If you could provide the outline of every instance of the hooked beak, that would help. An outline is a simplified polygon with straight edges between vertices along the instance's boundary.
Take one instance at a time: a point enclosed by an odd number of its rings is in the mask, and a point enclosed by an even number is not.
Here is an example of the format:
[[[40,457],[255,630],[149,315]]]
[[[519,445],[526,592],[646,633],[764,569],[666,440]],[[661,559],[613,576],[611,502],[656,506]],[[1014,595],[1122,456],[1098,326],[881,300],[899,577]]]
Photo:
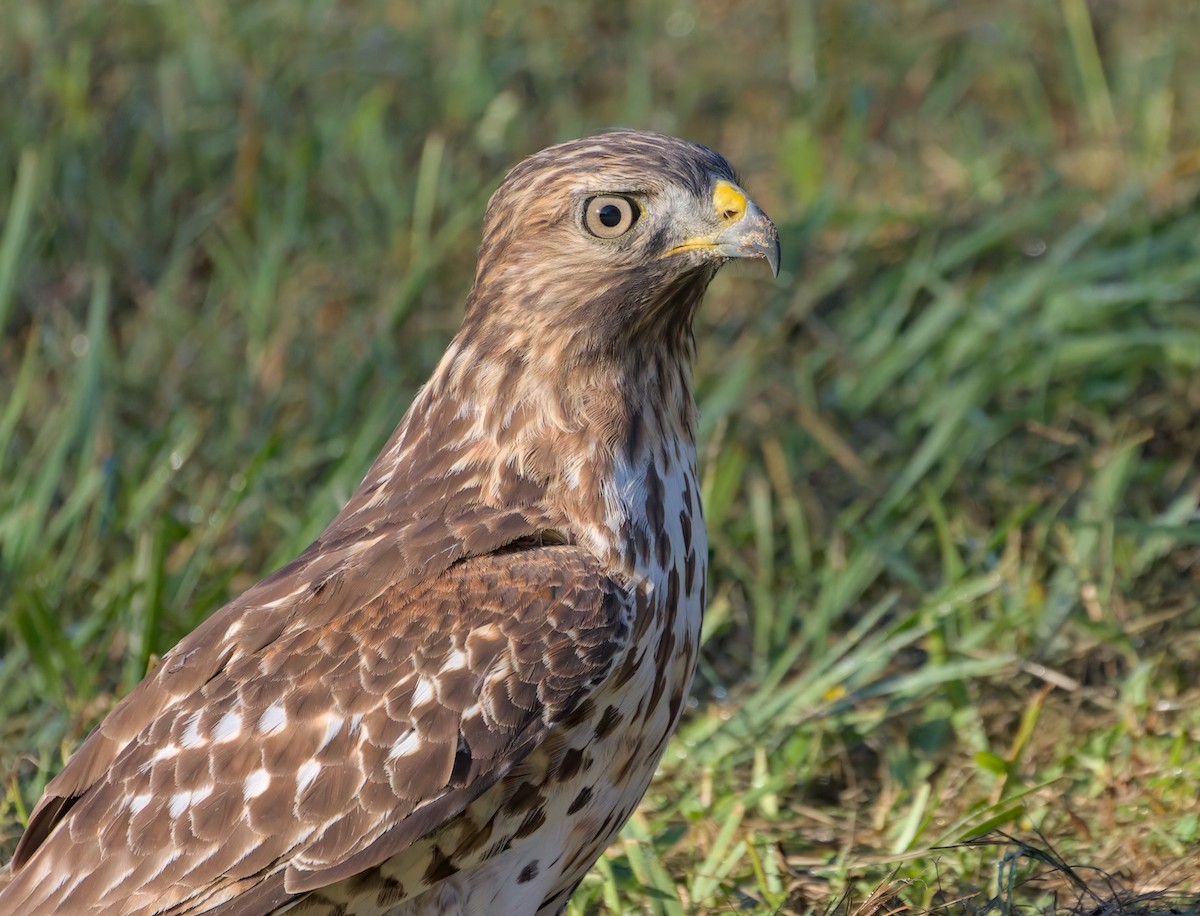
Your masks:
[[[771,220],[757,205],[750,201],[743,217],[736,223],[721,232],[715,239],[717,253],[725,257],[738,258],[760,258],[767,261],[774,278],[779,275],[781,252],[777,229]]]
[[[668,255],[690,250],[706,250],[721,258],[759,258],[767,261],[775,278],[779,274],[781,253],[777,229],[768,216],[735,185],[721,179],[714,186],[713,203],[718,219],[724,225],[714,233],[690,238],[670,250]]]

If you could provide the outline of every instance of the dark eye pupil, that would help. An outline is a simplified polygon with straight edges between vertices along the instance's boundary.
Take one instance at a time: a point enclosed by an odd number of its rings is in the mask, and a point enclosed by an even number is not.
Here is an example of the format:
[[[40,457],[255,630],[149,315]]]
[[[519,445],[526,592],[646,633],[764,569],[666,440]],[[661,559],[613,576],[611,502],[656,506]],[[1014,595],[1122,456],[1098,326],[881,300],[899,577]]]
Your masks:
[[[616,226],[620,223],[622,216],[620,209],[615,205],[609,204],[602,207],[598,213],[598,218],[601,224],[608,228],[612,228]]]

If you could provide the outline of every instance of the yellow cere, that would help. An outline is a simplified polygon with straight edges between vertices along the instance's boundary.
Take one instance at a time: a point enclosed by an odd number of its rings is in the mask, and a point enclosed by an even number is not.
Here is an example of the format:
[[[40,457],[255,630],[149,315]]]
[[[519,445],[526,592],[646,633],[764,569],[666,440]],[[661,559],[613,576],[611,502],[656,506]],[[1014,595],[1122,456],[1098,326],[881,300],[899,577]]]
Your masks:
[[[748,206],[747,198],[738,187],[725,180],[718,180],[715,185],[713,195],[713,202],[716,213],[725,222],[732,223],[742,218]]]

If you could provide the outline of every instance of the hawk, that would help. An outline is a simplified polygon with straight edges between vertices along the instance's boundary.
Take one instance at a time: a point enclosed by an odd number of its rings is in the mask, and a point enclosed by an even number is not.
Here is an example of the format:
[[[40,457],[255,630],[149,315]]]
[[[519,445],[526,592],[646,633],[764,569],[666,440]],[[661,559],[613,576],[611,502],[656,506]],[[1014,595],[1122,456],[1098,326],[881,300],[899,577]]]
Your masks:
[[[475,277],[460,330],[350,501],[308,549],[199,625],[102,721],[45,790],[15,851],[0,913],[147,916],[151,914],[553,914],[558,912],[638,803],[679,718],[697,661],[708,546],[696,472],[692,317],[717,268],[732,258],[762,258],[779,273],[776,227],[739,187],[728,161],[711,149],[653,132],[617,131],[550,147],[515,166],[487,204]]]

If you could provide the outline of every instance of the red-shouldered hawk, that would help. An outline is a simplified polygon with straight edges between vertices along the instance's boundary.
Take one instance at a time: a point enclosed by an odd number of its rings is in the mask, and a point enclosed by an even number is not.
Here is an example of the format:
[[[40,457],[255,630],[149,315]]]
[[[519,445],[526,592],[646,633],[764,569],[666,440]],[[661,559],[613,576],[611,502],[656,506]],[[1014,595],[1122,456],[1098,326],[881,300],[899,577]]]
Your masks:
[[[708,547],[696,472],[692,317],[718,267],[731,258],[763,258],[779,272],[776,227],[739,187],[725,158],[706,148],[661,134],[619,131],[550,147],[514,167],[488,204],[475,278],[461,330],[347,505],[307,551],[213,615],[163,657],[162,663],[106,717],[45,790],[19,843],[0,905],[3,914],[244,914],[557,913],[639,802],[679,718],[698,657]]]

